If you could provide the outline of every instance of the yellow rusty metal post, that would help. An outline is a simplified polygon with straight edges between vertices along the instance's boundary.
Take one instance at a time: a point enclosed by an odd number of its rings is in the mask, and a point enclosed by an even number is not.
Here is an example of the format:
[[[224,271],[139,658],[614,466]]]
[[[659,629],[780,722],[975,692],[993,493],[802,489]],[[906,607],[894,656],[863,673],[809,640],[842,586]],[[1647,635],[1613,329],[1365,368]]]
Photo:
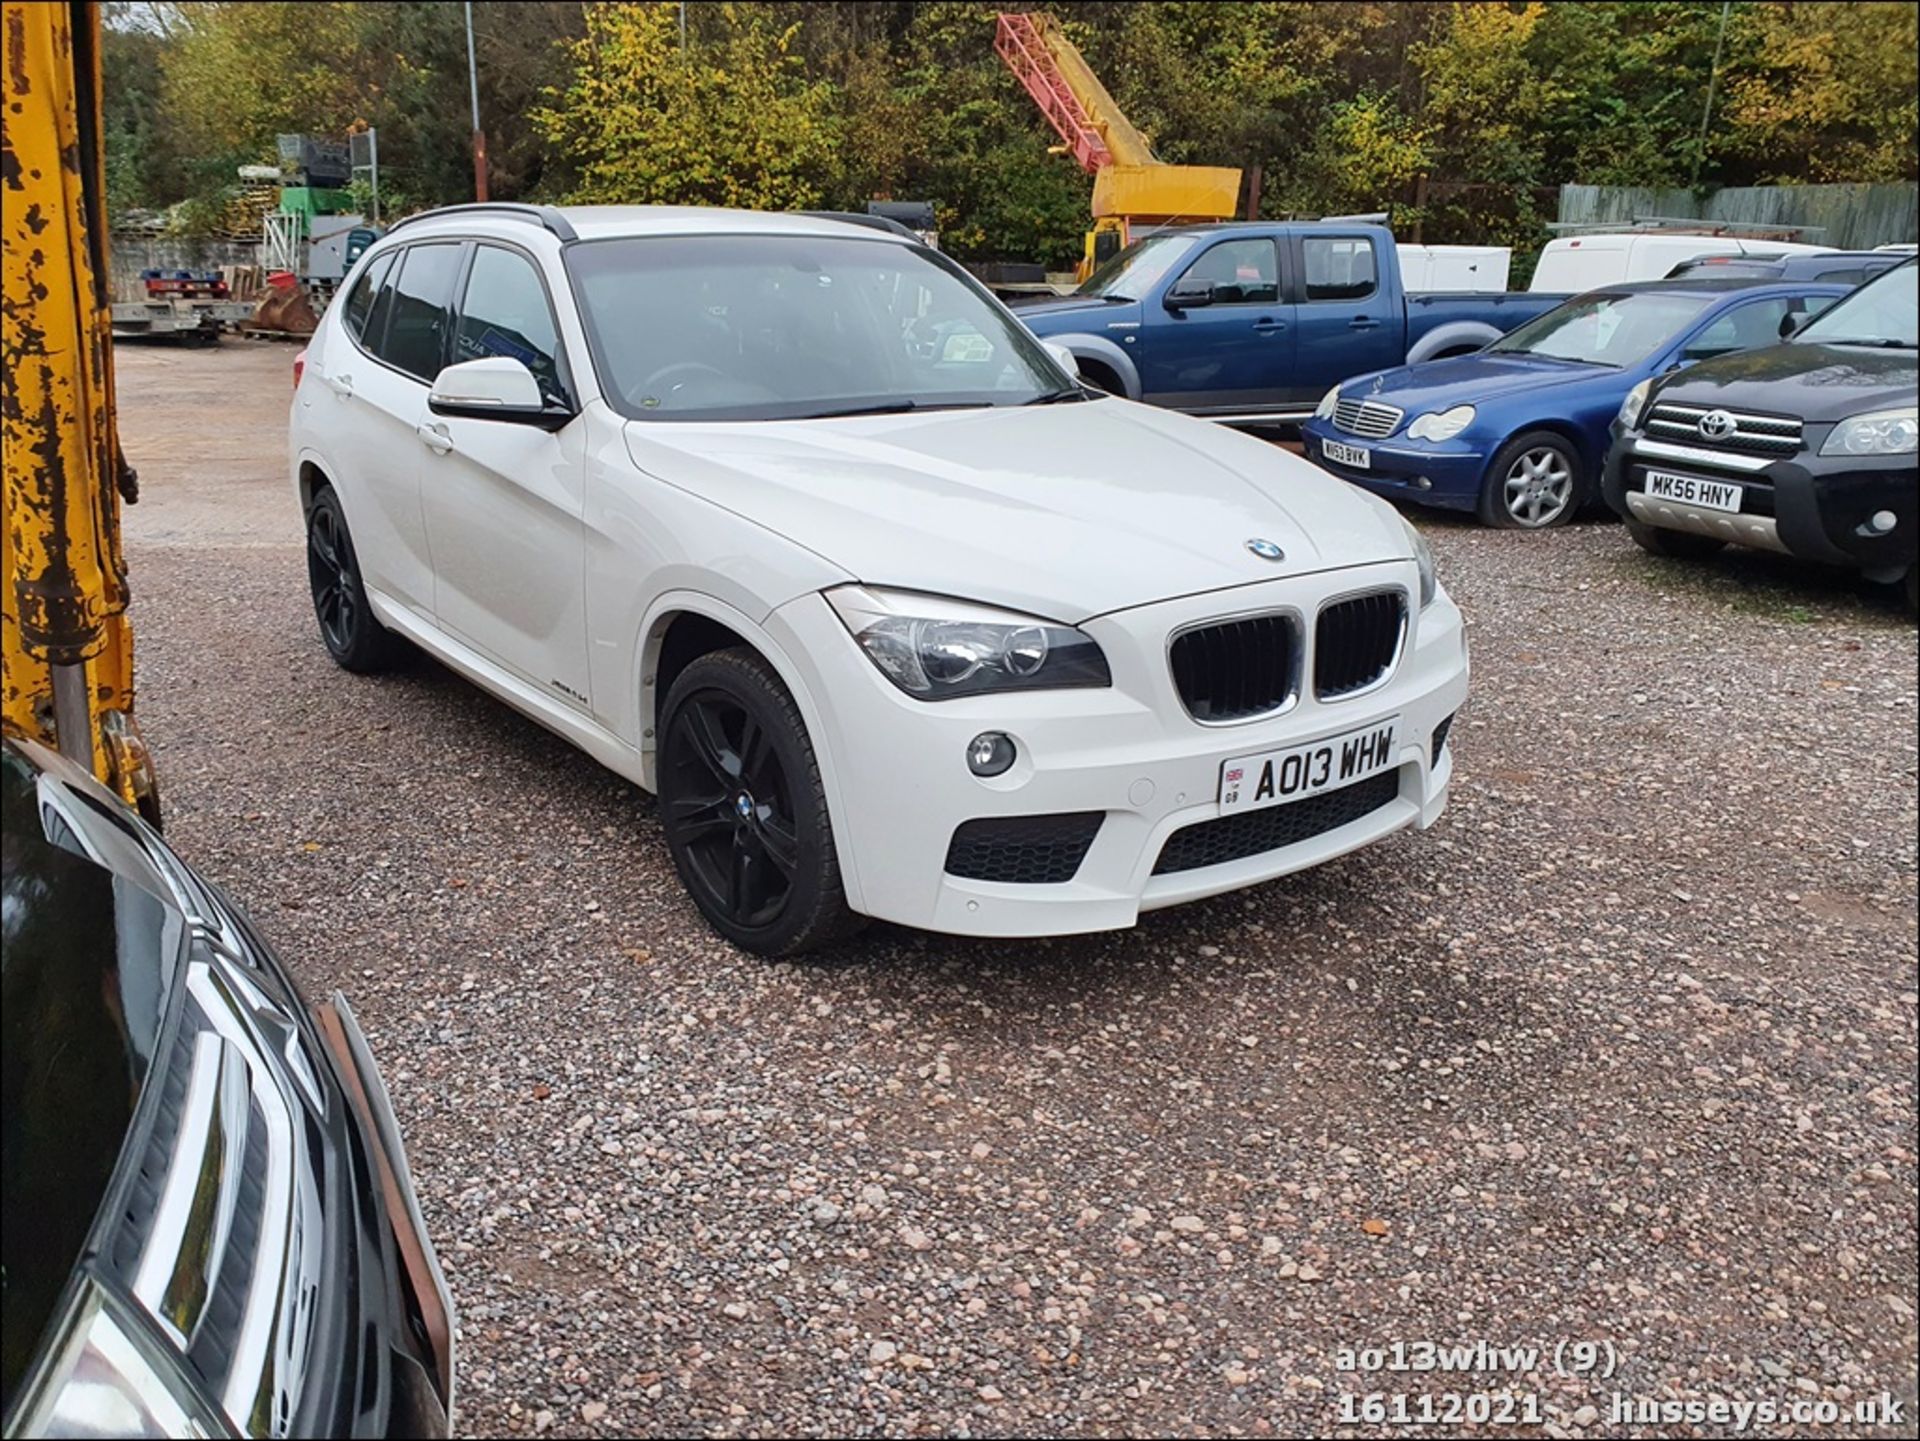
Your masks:
[[[4,442],[4,530],[0,532],[0,560],[4,566],[4,724],[13,731],[49,741],[150,814],[156,811],[150,766],[132,722],[132,637],[126,615],[128,590],[120,540],[120,503],[134,498],[133,475],[120,454],[114,425],[97,7],[75,3],[5,3],[4,65],[0,67],[0,233],[4,240],[4,325],[0,329],[0,436]]]

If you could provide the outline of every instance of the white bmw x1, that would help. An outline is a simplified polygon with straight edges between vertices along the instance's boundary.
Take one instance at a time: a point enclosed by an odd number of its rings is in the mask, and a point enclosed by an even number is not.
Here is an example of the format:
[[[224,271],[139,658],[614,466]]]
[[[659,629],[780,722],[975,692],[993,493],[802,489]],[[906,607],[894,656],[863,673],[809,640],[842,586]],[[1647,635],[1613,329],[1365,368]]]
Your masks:
[[[958,266],[907,238],[834,219],[710,210],[486,206],[436,211],[399,224],[358,263],[306,350],[291,411],[291,465],[306,520],[311,594],[326,649],[348,671],[380,669],[401,636],[655,795],[669,850],[699,910],[730,941],[766,956],[796,953],[847,933],[863,915],[954,934],[1021,937],[1126,927],[1144,910],[1226,892],[1322,862],[1441,814],[1452,769],[1446,734],[1469,681],[1463,625],[1417,535],[1390,506],[1251,436],[1081,388],[1065,352],[1051,352]]]

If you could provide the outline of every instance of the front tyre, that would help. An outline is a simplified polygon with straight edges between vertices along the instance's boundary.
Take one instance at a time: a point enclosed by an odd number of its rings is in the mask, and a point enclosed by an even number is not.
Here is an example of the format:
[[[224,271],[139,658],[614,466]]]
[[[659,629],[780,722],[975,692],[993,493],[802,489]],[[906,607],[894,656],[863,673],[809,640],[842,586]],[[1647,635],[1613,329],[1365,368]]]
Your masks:
[[[390,668],[397,658],[401,642],[376,619],[368,603],[344,513],[336,492],[329,486],[317,491],[307,513],[307,558],[311,595],[323,642],[334,661],[349,672],[372,673]]]
[[[1562,436],[1545,430],[1520,434],[1501,449],[1488,469],[1477,512],[1484,523],[1501,528],[1539,530],[1563,526],[1577,512],[1585,493],[1581,461],[1572,444]]]
[[[820,771],[803,721],[788,691],[765,660],[749,648],[734,648],[698,657],[675,679],[663,707],[657,803],[670,853],[687,889],[710,926],[742,949],[770,958],[794,955],[853,933],[861,921],[847,906]]]
[[[1702,559],[1721,551],[1727,543],[1714,537],[1653,526],[1629,519],[1625,523],[1630,537],[1648,553],[1670,559]]]

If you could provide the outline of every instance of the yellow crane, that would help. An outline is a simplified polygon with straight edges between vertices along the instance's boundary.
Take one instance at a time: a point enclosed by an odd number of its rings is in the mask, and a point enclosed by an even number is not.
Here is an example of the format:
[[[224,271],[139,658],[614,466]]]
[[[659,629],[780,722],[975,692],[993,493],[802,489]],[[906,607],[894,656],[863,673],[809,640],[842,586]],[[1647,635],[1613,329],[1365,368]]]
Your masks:
[[[1132,225],[1216,221],[1235,217],[1242,173],[1237,168],[1177,165],[1162,163],[1051,15],[1007,11],[998,15],[995,48],[1062,138],[1062,149],[1095,177],[1092,211],[1095,223],[1087,237],[1080,272],[1083,278],[1101,261],[1130,242]]]
[[[129,593],[121,545],[120,505],[136,496],[134,474],[119,450],[115,422],[101,109],[99,8],[83,3],[5,3],[4,65],[0,65],[0,234],[3,238],[4,315],[0,330],[0,437],[3,441],[4,526],[0,528],[0,649],[6,729],[54,745],[151,817],[157,817],[157,798],[148,756],[133,721],[132,635],[127,615]]]

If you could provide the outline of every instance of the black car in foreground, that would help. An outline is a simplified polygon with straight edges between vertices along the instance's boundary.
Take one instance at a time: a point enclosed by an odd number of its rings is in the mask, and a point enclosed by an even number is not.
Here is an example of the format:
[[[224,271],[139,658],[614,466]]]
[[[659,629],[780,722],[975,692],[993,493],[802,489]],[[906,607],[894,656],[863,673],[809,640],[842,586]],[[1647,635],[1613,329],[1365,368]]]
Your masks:
[[[388,1096],[343,996],[310,1009],[250,923],[88,774],[43,747],[0,741],[0,936],[4,941],[0,1050],[4,1143],[0,1161],[0,1399],[7,1436],[314,1436],[447,1435],[452,1404],[452,1303],[415,1201]]]
[[[1855,569],[1877,582],[1904,582],[1910,604],[1920,609],[1920,472],[1916,460],[1920,297],[1916,293],[1917,263],[1911,259],[1858,288],[1808,322],[1784,344],[1710,360],[1644,383],[1628,395],[1614,424],[1602,491],[1642,547],[1666,557],[1701,557],[1731,542]]]

